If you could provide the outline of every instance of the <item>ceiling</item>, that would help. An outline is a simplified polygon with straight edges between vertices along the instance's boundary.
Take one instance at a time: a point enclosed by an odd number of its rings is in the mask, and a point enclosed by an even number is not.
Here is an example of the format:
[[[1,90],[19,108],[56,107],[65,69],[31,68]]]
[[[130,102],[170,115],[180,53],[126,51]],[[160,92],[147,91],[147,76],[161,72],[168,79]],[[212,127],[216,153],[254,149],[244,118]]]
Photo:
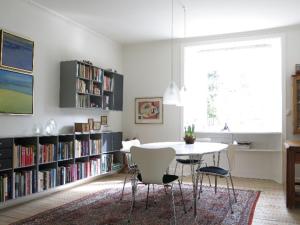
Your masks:
[[[31,0],[32,3],[36,4],[55,12],[76,22],[96,32],[104,35],[111,39],[124,44],[148,41],[161,40],[170,38],[171,28],[171,0],[65,0]],[[186,5],[187,11],[186,36],[191,37],[231,33],[300,24],[300,0],[195,0],[174,0],[174,37],[178,38],[183,37],[183,11],[182,4]]]

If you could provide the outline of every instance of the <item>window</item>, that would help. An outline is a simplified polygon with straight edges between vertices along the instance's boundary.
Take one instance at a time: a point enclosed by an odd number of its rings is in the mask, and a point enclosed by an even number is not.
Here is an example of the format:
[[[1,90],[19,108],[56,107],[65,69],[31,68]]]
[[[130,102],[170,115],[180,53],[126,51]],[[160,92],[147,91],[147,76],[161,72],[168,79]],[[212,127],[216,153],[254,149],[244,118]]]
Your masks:
[[[213,132],[220,131],[227,127],[233,132],[281,132],[282,128],[282,83],[281,60],[281,38],[272,38],[249,41],[230,42],[215,44],[184,47],[184,80],[187,91],[184,102],[184,127],[188,124],[194,123],[197,131]]]

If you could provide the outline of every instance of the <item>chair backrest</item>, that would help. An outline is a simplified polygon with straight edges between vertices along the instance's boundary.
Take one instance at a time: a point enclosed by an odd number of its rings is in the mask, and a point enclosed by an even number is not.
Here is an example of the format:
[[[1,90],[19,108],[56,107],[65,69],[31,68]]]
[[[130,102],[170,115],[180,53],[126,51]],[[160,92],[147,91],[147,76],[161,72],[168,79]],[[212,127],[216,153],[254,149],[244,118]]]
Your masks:
[[[176,154],[175,150],[172,148],[165,148],[153,149],[137,147],[133,146],[130,150],[132,157],[133,162],[137,164],[140,173],[142,178],[142,182],[146,184],[163,184],[163,177],[173,159],[175,158]]]
[[[122,142],[122,150],[126,150],[129,151],[132,146],[140,146],[141,143],[140,142],[138,139],[133,139],[135,140],[123,141]]]

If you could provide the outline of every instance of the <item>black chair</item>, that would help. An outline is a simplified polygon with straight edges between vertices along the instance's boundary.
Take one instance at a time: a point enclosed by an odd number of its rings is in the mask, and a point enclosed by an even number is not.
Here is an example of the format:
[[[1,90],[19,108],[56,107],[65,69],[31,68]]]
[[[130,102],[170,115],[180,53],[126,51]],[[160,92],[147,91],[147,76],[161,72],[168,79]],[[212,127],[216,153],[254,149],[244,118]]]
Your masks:
[[[231,213],[233,213],[232,204],[230,194],[229,182],[228,180],[229,178],[231,183],[235,204],[237,201],[234,186],[231,174],[231,169],[230,165],[232,164],[234,151],[234,150],[230,148],[226,151],[226,155],[228,164],[228,169],[225,169],[221,167],[218,166],[220,165],[201,167],[197,169],[197,181],[199,181],[199,177],[201,174],[200,183],[200,187],[199,192],[198,199],[200,199],[200,195],[202,191],[202,185],[203,177],[204,175],[208,175],[215,176],[215,178],[220,177],[222,177],[226,179],[227,189],[228,193],[229,203],[231,211]],[[215,189],[216,191],[216,186],[217,184],[216,182]]]

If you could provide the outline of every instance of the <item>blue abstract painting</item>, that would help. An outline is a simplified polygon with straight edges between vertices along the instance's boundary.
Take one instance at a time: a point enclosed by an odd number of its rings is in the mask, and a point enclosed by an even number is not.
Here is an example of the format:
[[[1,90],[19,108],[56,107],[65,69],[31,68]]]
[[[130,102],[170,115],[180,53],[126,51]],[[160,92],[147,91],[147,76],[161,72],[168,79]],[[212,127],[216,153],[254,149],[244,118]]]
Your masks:
[[[33,70],[33,57],[34,45],[33,41],[28,40],[11,34],[4,31],[3,30],[2,51],[2,66],[31,73]]]
[[[21,114],[33,114],[33,76],[5,70],[0,69],[0,113]]]

